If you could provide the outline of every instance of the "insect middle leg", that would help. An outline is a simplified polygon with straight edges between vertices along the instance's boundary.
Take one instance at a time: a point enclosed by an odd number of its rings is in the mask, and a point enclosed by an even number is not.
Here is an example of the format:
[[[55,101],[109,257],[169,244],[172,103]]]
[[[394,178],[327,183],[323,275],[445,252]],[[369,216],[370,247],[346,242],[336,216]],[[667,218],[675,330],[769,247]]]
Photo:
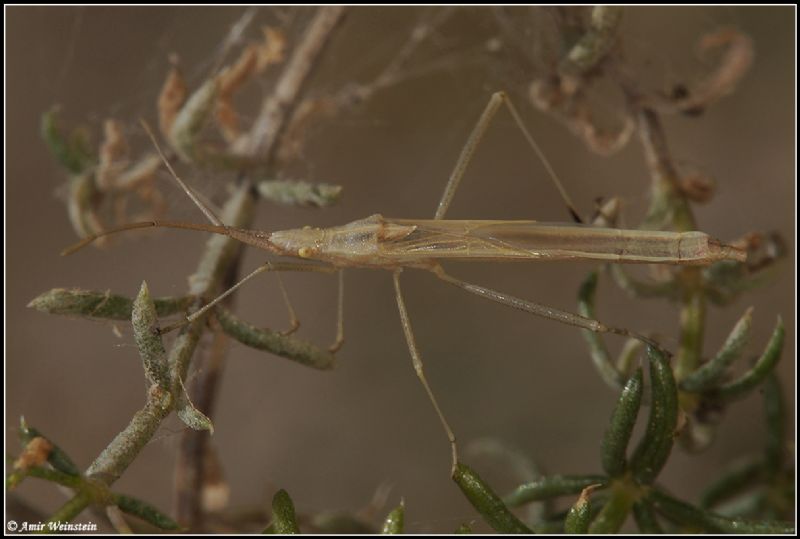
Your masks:
[[[438,220],[443,219],[467,168],[477,148],[493,118],[502,104],[506,105],[514,120],[528,143],[543,164],[551,180],[559,192],[573,220],[580,223],[582,221],[571,199],[551,164],[524,124],[521,117],[508,96],[505,92],[496,92],[491,97],[482,114],[466,142],[447,183],[443,194],[439,202],[434,218]]]
[[[344,343],[344,292],[344,270],[339,268],[338,273],[337,311],[337,328],[335,341],[329,348],[330,353],[336,353],[341,348]]]
[[[401,322],[412,359],[412,363],[417,376],[424,388],[441,422],[451,446],[452,458],[451,476],[455,474],[458,460],[457,453],[456,438],[444,415],[426,378],[424,372],[424,368],[421,356],[418,350],[411,326],[409,316],[403,298],[399,280],[401,269],[396,269],[393,274],[397,305],[400,313]]]

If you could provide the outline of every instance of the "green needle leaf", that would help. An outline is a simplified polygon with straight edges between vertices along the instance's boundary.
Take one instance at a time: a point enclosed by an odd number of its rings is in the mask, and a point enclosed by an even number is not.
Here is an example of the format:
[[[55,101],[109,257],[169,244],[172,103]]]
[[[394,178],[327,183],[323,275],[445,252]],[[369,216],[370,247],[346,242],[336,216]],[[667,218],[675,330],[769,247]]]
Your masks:
[[[592,491],[599,487],[599,485],[591,485],[583,490],[575,504],[570,509],[564,521],[564,532],[570,534],[584,534],[588,532],[590,521],[592,514],[591,505],[589,497]]]
[[[64,135],[58,125],[59,107],[55,106],[42,115],[41,124],[42,137],[52,153],[61,164],[73,174],[80,174],[94,163],[94,158],[89,148],[89,144],[85,133],[80,130],[75,130],[69,139]]]
[[[335,355],[310,343],[267,329],[258,328],[239,319],[229,311],[221,306],[216,306],[216,315],[221,326],[226,333],[241,343],[256,349],[266,351],[316,369],[326,370],[333,368]]]
[[[615,482],[612,486],[610,497],[599,513],[594,519],[588,529],[588,533],[595,534],[602,534],[617,533],[623,525],[629,514],[634,501],[634,496],[628,490],[625,485],[620,482]]]
[[[638,359],[643,348],[644,344],[641,340],[634,338],[627,339],[619,353],[616,363],[616,367],[617,371],[629,377],[633,371],[634,366],[638,363]]]
[[[167,361],[167,355],[160,335],[158,331],[158,320],[155,306],[150,297],[149,290],[145,281],[143,281],[136,299],[133,305],[131,318],[133,329],[134,338],[143,362],[145,374],[151,385],[156,385],[169,392],[170,385]]]
[[[608,55],[618,41],[618,30],[622,19],[623,9],[618,6],[597,6],[592,9],[590,22],[585,32],[570,49],[559,66],[558,70],[560,75],[565,78],[576,78],[592,69]]]
[[[763,395],[767,428],[767,436],[765,452],[765,462],[768,473],[774,477],[783,466],[786,458],[787,438],[787,410],[780,383],[774,371],[767,376],[765,381]]]
[[[60,507],[46,522],[45,530],[49,533],[58,532],[60,526],[71,521],[87,508],[92,501],[89,493],[82,491],[77,493]]]
[[[650,362],[650,374],[652,390],[652,400],[649,419],[645,433],[631,460],[631,468],[637,481],[642,484],[650,484],[655,480],[668,458],[672,448],[674,434],[677,426],[678,412],[678,403],[676,383],[668,361],[658,350],[648,346],[648,355]]]
[[[511,507],[516,507],[530,502],[546,500],[560,496],[579,494],[582,490],[591,485],[598,484],[605,485],[608,481],[607,477],[599,475],[575,476],[569,476],[553,475],[555,476],[544,477],[518,487],[511,493],[504,497],[504,502]]]
[[[133,497],[119,494],[112,494],[112,503],[125,513],[135,516],[147,522],[160,529],[167,530],[180,530],[180,525],[158,509],[148,503]]]
[[[708,509],[738,494],[757,481],[763,470],[763,463],[759,460],[751,460],[746,462],[738,464],[726,472],[705,489],[701,497],[700,506],[703,508]]]
[[[755,269],[748,264],[734,261],[720,261],[703,270],[707,298],[717,305],[722,306],[728,305],[738,298],[742,293],[762,286],[773,278],[777,263],[786,254],[783,242],[779,237],[770,235],[764,243],[766,248],[770,253],[767,259],[767,264]]]
[[[719,388],[715,395],[721,399],[728,401],[743,397],[760,384],[766,378],[780,358],[782,350],[785,333],[783,322],[779,315],[775,329],[763,353],[759,358],[753,368],[744,374],[738,379]]]
[[[108,291],[97,291],[78,289],[55,288],[36,297],[27,306],[44,313],[72,316],[79,316],[92,319],[130,320],[134,301],[127,297],[113,294]],[[186,311],[193,301],[191,295],[182,297],[172,297],[156,298],[152,299],[158,317],[165,317],[176,313]]]
[[[294,505],[290,497],[286,491],[282,489],[275,494],[272,501],[273,519],[272,527],[275,534],[299,534],[300,531],[296,521],[295,510]]]
[[[214,431],[213,424],[210,418],[197,409],[192,402],[188,394],[182,381],[180,381],[179,386],[174,389],[176,401],[176,412],[180,420],[189,427],[195,430],[208,430],[212,435]]]
[[[11,473],[8,477],[13,478],[13,482],[10,486],[7,478],[7,488],[12,489],[23,477],[32,477],[52,482],[69,488],[76,489],[80,488],[84,483],[84,478],[78,475],[68,474],[56,469],[45,468],[37,466],[33,466],[23,471],[16,471]],[[19,472],[18,476],[15,472]]]
[[[256,187],[261,197],[283,205],[296,206],[327,207],[334,204],[338,201],[342,190],[342,186],[322,183],[315,184],[303,181],[283,180],[265,180],[257,183]]]
[[[590,354],[596,367],[604,381],[610,386],[616,389],[621,388],[625,382],[623,375],[617,370],[611,359],[603,338],[598,333],[588,330],[580,330],[589,347]],[[589,274],[580,287],[578,295],[578,311],[583,317],[594,319],[595,315],[594,300],[599,274],[595,271]]]
[[[633,504],[633,512],[634,518],[641,533],[652,534],[661,534],[665,533],[658,521],[654,510],[649,500],[643,499]]]
[[[459,462],[452,477],[472,505],[495,531],[502,533],[513,533],[520,534],[533,532],[510,512],[503,502],[481,478],[469,467]]]
[[[601,452],[603,469],[609,476],[614,477],[622,475],[626,469],[626,451],[640,409],[643,386],[643,375],[640,367],[629,380],[623,389],[613,413],[609,427],[603,439]]]
[[[657,282],[639,281],[628,274],[622,265],[613,264],[609,266],[611,276],[619,288],[633,297],[638,299],[659,298],[664,298],[672,300],[677,300],[680,296],[680,286],[674,278],[664,282]]]
[[[401,504],[390,512],[384,521],[381,533],[384,534],[402,534],[404,526],[404,512],[405,510],[404,503],[401,499]]]
[[[470,524],[466,523],[462,523],[455,531],[454,534],[471,534],[473,533]]]
[[[728,368],[740,355],[749,340],[753,308],[749,307],[737,322],[720,350],[716,356],[681,381],[680,386],[683,391],[701,392],[718,385]]]
[[[702,531],[714,533],[785,534],[793,535],[795,531],[794,524],[790,522],[774,521],[757,521],[734,518],[727,518],[696,507],[676,499],[662,491],[654,488],[650,491],[649,498],[660,513],[677,523],[694,527]]]

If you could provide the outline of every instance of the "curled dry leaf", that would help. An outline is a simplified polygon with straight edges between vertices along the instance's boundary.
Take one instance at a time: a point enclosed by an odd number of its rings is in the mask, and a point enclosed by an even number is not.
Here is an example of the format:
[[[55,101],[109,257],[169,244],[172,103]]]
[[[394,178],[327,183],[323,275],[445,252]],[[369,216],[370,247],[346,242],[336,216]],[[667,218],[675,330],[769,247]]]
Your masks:
[[[714,179],[707,175],[697,172],[685,175],[679,179],[678,186],[681,192],[691,201],[703,204],[709,202],[714,194],[716,185]]]
[[[147,210],[136,216],[149,221],[163,214],[166,208],[163,196],[155,187],[155,173],[161,165],[160,159],[154,154],[147,154],[139,160],[132,163],[129,157],[129,147],[122,124],[113,119],[109,118],[104,121],[104,135],[98,149],[96,165],[78,174],[71,175],[67,187],[67,205],[69,217],[75,231],[81,237],[98,233],[106,228],[104,223],[113,217],[113,221],[120,224],[130,221],[126,211],[131,193],[135,193]],[[104,246],[110,242],[104,237],[98,246]]]
[[[115,180],[114,185],[115,190],[113,207],[116,223],[121,224],[133,221],[141,221],[157,219],[165,214],[167,207],[166,200],[156,185],[156,171],[163,165],[157,154],[148,154],[119,174]],[[130,215],[127,210],[130,199],[129,193],[135,193],[138,199],[145,208]]]
[[[282,63],[285,58],[285,52],[287,44],[287,40],[285,34],[278,28],[266,26],[262,29],[264,38],[262,43],[258,50],[257,72],[261,72],[268,66],[274,64]]]
[[[727,47],[721,57],[715,70],[692,89],[683,89],[677,97],[664,106],[658,108],[664,112],[681,112],[692,115],[701,114],[707,107],[726,95],[732,92],[752,64],[754,57],[754,49],[752,41],[747,35],[732,28],[724,28],[705,36],[701,39],[698,46],[699,54],[704,55],[713,49]]]
[[[117,176],[114,183],[117,190],[131,190],[154,181],[155,172],[162,166],[162,162],[159,156],[154,153],[148,153]]]
[[[106,191],[112,188],[116,179],[125,167],[125,159],[128,154],[128,145],[119,122],[109,118],[104,123],[104,138],[99,150],[99,160],[95,176],[95,181],[98,187],[102,191]]]
[[[260,43],[254,43],[247,46],[233,65],[224,69],[218,77],[218,92],[215,113],[216,121],[220,131],[227,142],[232,143],[240,134],[239,117],[233,104],[233,97],[236,91],[255,75],[260,74],[270,65],[279,63],[283,61],[286,44],[285,36],[279,29],[266,26],[263,30],[264,38]]]
[[[105,229],[104,225],[98,213],[98,207],[103,197],[94,182],[94,176],[90,171],[70,177],[68,185],[67,204],[68,215],[73,228],[80,238],[98,233]],[[108,239],[104,237],[96,246],[100,247],[108,245]]]
[[[576,91],[570,95],[565,94],[556,80],[539,79],[532,82],[529,89],[529,97],[534,105],[542,111],[555,115],[576,135],[583,139],[588,148],[599,155],[611,155],[625,147],[635,129],[635,124],[630,116],[625,115],[621,118],[622,126],[616,131],[610,131],[598,126],[593,116],[584,91]]]
[[[626,146],[634,130],[635,125],[633,119],[626,115],[622,119],[623,123],[620,129],[615,132],[609,131],[598,127],[595,123],[587,107],[581,107],[579,114],[575,115],[573,130],[581,136],[589,148],[595,153],[602,155],[610,155],[617,152]]]
[[[177,65],[176,59],[173,59],[171,68],[169,72],[159,95],[157,105],[159,120],[159,126],[162,133],[165,137],[169,137],[175,118],[185,102],[188,94],[188,89],[181,73]]]
[[[786,255],[787,247],[784,239],[778,234],[774,232],[766,233],[753,232],[746,235],[732,244],[736,246],[741,246],[747,251],[748,255],[746,264],[749,272],[756,272],[765,269],[772,265],[779,259]]]
[[[32,467],[44,464],[47,460],[53,448],[53,444],[43,437],[37,436],[30,440],[26,445],[22,453],[14,463],[14,470],[26,470]]]
[[[218,77],[218,90],[215,114],[217,124],[224,138],[229,142],[233,141],[240,133],[238,116],[233,105],[232,99],[235,92],[242,84],[252,76],[257,67],[258,45],[252,44],[245,48],[240,56],[233,65],[224,69]]]
[[[99,152],[99,162],[95,178],[95,182],[99,191],[104,195],[111,194],[112,198],[111,206],[113,210],[115,222],[121,224],[132,220],[147,220],[156,218],[163,214],[166,209],[165,199],[155,185],[155,173],[162,164],[159,157],[151,152],[132,164],[127,160],[129,148],[120,124],[110,119],[105,122],[104,130],[105,136]],[[132,216],[128,216],[127,209],[130,193],[134,193],[147,209]]]

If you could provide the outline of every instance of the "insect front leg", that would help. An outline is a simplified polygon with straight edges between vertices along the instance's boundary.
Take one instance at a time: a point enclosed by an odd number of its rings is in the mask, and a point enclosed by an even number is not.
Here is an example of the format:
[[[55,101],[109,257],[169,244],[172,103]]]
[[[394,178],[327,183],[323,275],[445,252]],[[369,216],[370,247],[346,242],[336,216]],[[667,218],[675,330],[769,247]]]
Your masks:
[[[292,334],[298,330],[300,326],[300,322],[292,305],[282,279],[280,272],[277,272],[276,275],[283,300],[288,311],[290,322],[289,320],[290,327],[281,333],[282,335],[287,336]]]
[[[330,273],[337,270],[332,267],[307,264],[287,263],[274,263],[267,261],[224,292],[198,310],[179,321],[159,329],[161,334],[167,333],[191,323],[198,318],[202,316],[228,296],[234,292],[245,283],[260,274],[269,271],[300,271]],[[294,313],[290,306],[290,318]]]

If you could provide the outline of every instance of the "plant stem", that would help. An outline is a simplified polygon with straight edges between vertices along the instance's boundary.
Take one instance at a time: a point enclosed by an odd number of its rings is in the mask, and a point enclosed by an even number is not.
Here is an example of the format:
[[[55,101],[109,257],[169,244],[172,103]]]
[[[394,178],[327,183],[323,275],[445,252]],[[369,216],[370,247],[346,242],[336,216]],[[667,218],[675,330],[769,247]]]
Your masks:
[[[135,413],[128,426],[114,438],[89,467],[86,472],[86,476],[95,479],[108,486],[115,482],[125,471],[152,437],[163,419],[168,415],[172,408],[172,397],[157,386],[153,386],[149,393],[148,398],[143,408]]]
[[[687,201],[682,195],[679,185],[679,174],[673,162],[668,146],[665,133],[659,117],[655,111],[645,108],[640,111],[638,117],[638,126],[647,164],[651,174],[652,184],[652,199],[650,208],[645,222],[649,225],[657,225],[670,224],[678,231],[687,231],[696,230],[696,223],[690,207]]]
[[[696,230],[696,222],[690,206],[680,187],[680,178],[669,151],[665,133],[658,114],[654,110],[643,108],[638,115],[638,127],[646,159],[652,178],[652,202],[645,221],[645,226],[657,228],[667,225],[678,231]],[[680,380],[692,373],[698,368],[701,359],[705,322],[706,300],[701,269],[692,267],[687,267],[680,270],[679,277],[683,290],[682,306],[680,319],[681,329],[680,348],[677,355],[675,370],[676,378]]]
[[[271,162],[279,146],[277,142],[291,122],[289,120],[299,102],[298,97],[308,77],[312,71],[334,30],[344,15],[346,8],[339,6],[326,6],[319,9],[293,54],[273,92],[264,102],[250,132],[244,139],[237,141],[241,147],[239,153],[249,157],[258,157],[267,164]]]
[[[250,133],[238,141],[238,152],[244,156],[270,165],[277,152],[282,136],[290,122],[303,89],[334,30],[344,14],[345,7],[323,7],[318,10],[280,78],[273,93],[266,98]],[[207,450],[207,435],[203,432],[186,432],[181,444],[176,473],[175,490],[176,519],[191,529],[196,529],[200,526],[202,517],[201,501],[204,457]],[[227,238],[220,237],[209,240],[207,252],[200,264],[194,282],[220,283],[228,275],[231,268],[238,264],[238,258],[226,264],[216,264],[212,242],[228,245]],[[222,368],[221,357],[212,362],[220,366],[213,375],[205,379],[195,397],[204,413],[210,413]],[[185,379],[188,363],[197,341],[186,344],[187,353],[180,356],[185,359],[176,365],[181,381]],[[234,226],[248,227],[252,217],[248,216],[243,222],[228,220],[223,215],[223,221]],[[253,191],[247,189],[247,206],[252,207],[255,202]],[[198,297],[209,296],[212,287],[208,286],[203,292],[192,290]],[[191,326],[204,327],[205,317],[201,317]]]
[[[63,505],[47,520],[46,525],[51,523],[56,524],[62,522],[69,522],[77,516],[87,507],[91,500],[88,494],[84,492],[80,492],[74,496]],[[45,530],[50,531],[46,526]]]

